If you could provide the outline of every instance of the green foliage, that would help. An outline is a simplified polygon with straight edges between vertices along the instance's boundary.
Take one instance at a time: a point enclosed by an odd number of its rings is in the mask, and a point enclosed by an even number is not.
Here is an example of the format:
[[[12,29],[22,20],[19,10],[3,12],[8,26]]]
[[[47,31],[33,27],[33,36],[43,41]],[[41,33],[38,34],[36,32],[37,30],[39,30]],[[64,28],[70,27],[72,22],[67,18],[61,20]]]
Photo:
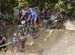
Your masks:
[[[64,3],[62,4],[65,6],[62,7],[67,14],[68,15],[70,16],[75,15],[74,10],[75,12],[75,1],[73,0],[63,0]]]
[[[53,9],[51,10],[58,8],[62,11],[64,11],[69,14],[75,14],[75,1],[73,0],[1,0],[0,2],[0,6],[1,10],[6,10],[11,13],[12,13],[12,8],[16,6],[20,7],[26,4],[28,4],[32,6],[34,5],[38,5],[40,8]]]
[[[17,6],[18,2],[15,1],[17,0],[1,0],[0,3],[1,1],[0,6],[1,10],[3,11],[4,10],[8,10],[6,11],[10,12],[14,6]]]

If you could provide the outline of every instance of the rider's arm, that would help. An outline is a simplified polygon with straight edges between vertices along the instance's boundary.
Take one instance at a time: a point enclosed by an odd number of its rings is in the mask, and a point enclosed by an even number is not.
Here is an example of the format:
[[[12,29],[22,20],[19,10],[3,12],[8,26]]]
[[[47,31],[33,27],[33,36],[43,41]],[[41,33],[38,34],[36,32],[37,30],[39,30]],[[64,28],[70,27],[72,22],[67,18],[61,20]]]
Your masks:
[[[20,11],[21,16],[20,20],[22,20],[25,14],[24,15],[23,10]]]

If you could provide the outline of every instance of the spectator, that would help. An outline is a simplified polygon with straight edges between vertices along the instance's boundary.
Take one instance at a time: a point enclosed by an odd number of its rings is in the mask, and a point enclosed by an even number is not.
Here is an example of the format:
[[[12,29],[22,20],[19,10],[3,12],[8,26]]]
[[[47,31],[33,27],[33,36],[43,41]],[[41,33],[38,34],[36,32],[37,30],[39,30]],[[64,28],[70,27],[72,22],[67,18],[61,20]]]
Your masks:
[[[24,34],[24,32],[20,33],[18,34],[20,34],[19,39],[19,50],[22,51],[23,51],[25,47],[25,43],[27,39]]]
[[[41,9],[40,14],[39,23],[40,21],[40,27],[43,27],[43,21],[45,17],[45,9]]]
[[[12,41],[13,46],[12,51],[14,47],[17,47],[17,51],[24,51],[25,45],[25,43],[27,39],[26,35],[27,37],[27,32],[23,33],[25,32],[19,32],[15,33],[13,38]]]
[[[19,37],[18,33],[14,33],[14,36],[12,40],[12,49],[13,51],[14,47],[17,47],[17,51],[19,47],[18,46]]]
[[[14,18],[13,23],[15,23],[15,21],[18,25],[19,17],[19,11],[18,7],[14,7],[16,8],[13,8],[14,14]]]

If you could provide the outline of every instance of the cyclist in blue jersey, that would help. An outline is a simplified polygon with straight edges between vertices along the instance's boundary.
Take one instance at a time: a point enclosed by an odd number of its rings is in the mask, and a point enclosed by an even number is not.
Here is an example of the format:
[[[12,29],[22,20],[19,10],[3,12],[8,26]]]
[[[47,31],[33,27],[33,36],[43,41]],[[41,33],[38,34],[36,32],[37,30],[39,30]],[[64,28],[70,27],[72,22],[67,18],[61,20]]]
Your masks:
[[[37,25],[38,15],[37,8],[35,7],[33,7],[28,9],[30,13],[28,17],[28,22],[30,20],[32,25],[33,21],[34,20],[35,31],[36,30],[37,32]]]

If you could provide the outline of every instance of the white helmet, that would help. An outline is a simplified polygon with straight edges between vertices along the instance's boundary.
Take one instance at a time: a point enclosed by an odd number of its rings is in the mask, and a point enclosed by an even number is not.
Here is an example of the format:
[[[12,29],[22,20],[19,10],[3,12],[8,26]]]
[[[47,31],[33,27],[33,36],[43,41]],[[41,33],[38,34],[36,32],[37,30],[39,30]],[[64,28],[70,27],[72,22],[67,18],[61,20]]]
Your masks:
[[[21,23],[23,26],[25,24],[25,20],[22,20]]]

